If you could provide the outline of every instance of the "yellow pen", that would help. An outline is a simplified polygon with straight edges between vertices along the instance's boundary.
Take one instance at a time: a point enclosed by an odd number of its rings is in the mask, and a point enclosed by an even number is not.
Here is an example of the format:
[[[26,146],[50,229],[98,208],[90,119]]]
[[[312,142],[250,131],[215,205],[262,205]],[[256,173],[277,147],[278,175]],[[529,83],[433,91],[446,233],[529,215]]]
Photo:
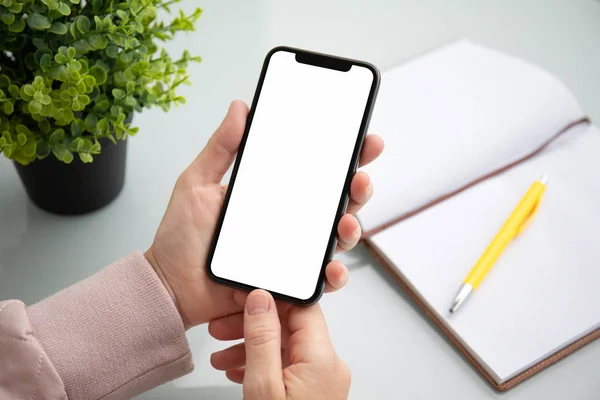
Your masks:
[[[538,209],[542,197],[545,191],[548,179],[545,173],[538,181],[534,182],[528,191],[511,214],[493,240],[477,262],[463,282],[463,284],[455,298],[453,303],[449,311],[453,313],[461,306],[474,290],[476,290],[501,254],[511,241],[520,234],[533,218]]]

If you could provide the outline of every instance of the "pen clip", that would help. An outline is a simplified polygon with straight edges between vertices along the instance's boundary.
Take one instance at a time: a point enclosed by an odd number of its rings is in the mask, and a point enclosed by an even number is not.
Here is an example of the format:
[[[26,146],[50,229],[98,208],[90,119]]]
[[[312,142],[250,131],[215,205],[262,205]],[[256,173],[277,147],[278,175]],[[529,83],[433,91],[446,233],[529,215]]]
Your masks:
[[[530,211],[522,222],[520,226],[515,235],[515,237],[521,234],[526,228],[530,223],[537,212],[538,211],[541,200],[542,199],[538,199]]]

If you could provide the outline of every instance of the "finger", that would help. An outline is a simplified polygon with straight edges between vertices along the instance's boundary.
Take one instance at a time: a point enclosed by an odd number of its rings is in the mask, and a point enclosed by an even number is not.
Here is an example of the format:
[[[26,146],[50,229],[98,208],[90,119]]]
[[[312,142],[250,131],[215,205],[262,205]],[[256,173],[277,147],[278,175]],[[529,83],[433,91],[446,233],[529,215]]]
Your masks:
[[[210,360],[211,364],[215,369],[225,371],[239,368],[245,366],[246,360],[245,345],[244,343],[240,343],[226,349],[212,354]]]
[[[305,362],[310,363],[319,360],[330,360],[336,358],[336,354],[330,339],[327,325],[319,304],[308,307],[296,307],[290,310],[288,321],[290,336],[288,342],[288,350],[291,364],[295,364]]]
[[[243,308],[245,307],[246,301],[247,298],[249,293],[246,291],[235,289],[234,290],[233,297],[236,304]]]
[[[208,328],[209,333],[213,338],[224,341],[231,340],[237,340],[243,338],[243,323],[244,313],[238,313],[216,319],[210,322]]]
[[[355,214],[369,201],[373,194],[373,186],[370,178],[367,173],[360,171],[355,174],[352,180],[350,188],[350,200],[346,212],[351,214]]]
[[[325,292],[328,293],[333,292],[339,290],[345,286],[348,280],[348,269],[338,260],[333,260],[327,265],[325,273],[326,275],[326,283]]]
[[[204,148],[193,162],[190,167],[198,177],[202,179],[203,183],[210,183],[219,184],[227,171],[233,162],[244,132],[248,112],[248,108],[241,100],[232,102],[226,115],[221,124],[213,134]]]
[[[244,397],[255,399],[285,398],[285,391],[282,376],[281,343],[281,327],[276,306],[273,297],[265,290],[255,290],[247,297],[244,316],[244,333],[246,357],[246,368],[244,380]]]
[[[226,371],[226,377],[231,381],[235,383],[242,384],[244,379],[245,371],[244,367],[232,370]]]
[[[382,152],[384,148],[384,143],[383,139],[379,136],[374,134],[370,134],[366,136],[361,152],[359,163],[359,168],[366,165],[377,159]]]
[[[216,319],[210,322],[208,329],[211,336],[216,339],[225,341],[242,339],[244,336],[243,328],[244,324],[243,320],[244,314],[243,312],[230,315]],[[292,304],[279,301],[275,301],[279,317],[282,324],[282,348],[285,337],[286,328],[284,323],[287,319],[287,315],[289,311],[293,306]],[[341,281],[339,278],[335,278],[335,285],[339,287]],[[332,275],[337,276],[341,273],[337,271],[333,271]]]
[[[359,240],[361,235],[361,231],[360,226],[357,220],[353,215],[349,214],[345,214],[340,220],[338,224],[338,250],[344,251],[350,250],[355,247]]]

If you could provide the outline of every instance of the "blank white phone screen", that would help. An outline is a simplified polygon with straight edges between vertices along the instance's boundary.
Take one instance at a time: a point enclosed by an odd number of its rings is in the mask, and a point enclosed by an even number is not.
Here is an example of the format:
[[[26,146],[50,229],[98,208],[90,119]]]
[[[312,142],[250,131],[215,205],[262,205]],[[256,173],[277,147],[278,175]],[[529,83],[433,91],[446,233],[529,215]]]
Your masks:
[[[211,271],[218,277],[264,289],[303,300],[309,299],[315,292],[347,175],[374,79],[374,74],[367,68],[354,65],[346,72],[297,62],[294,53],[280,50],[271,55],[218,239],[211,263]]]

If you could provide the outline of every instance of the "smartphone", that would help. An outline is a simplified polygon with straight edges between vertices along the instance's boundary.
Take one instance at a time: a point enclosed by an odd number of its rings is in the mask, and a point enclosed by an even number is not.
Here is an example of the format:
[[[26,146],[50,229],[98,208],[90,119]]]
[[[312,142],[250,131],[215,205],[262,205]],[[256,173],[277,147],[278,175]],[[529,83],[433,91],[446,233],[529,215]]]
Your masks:
[[[348,204],[350,183],[358,165],[360,153],[379,86],[380,74],[376,67],[368,63],[289,47],[275,47],[266,56],[231,176],[207,261],[208,274],[215,282],[248,291],[259,288],[269,291],[276,299],[299,305],[309,305],[319,301],[325,286],[325,268],[334,255],[337,242],[337,225]]]

